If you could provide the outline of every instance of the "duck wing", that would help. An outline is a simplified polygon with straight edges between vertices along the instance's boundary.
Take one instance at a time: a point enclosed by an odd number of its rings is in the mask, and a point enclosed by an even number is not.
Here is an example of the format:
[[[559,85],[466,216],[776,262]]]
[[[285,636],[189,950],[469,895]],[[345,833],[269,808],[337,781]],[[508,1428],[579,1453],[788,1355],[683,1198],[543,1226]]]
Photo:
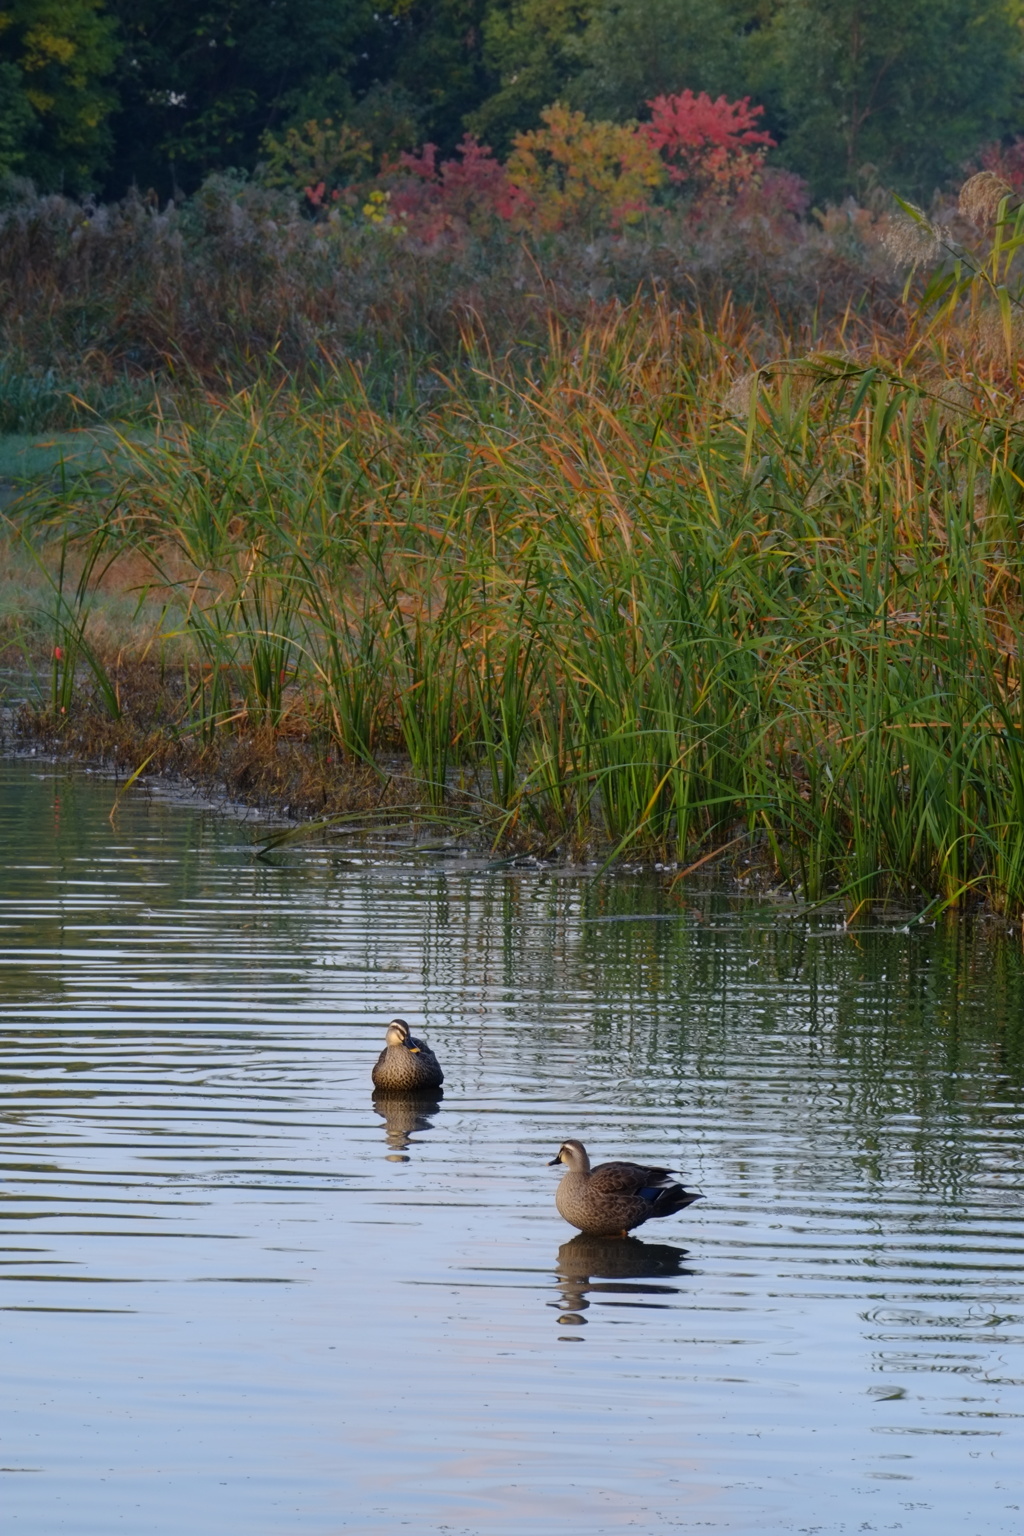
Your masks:
[[[443,1074],[438,1061],[434,1053],[426,1042],[410,1035],[406,1042],[405,1048],[416,1054],[426,1067],[437,1071],[437,1085],[443,1083]]]
[[[671,1183],[678,1175],[668,1169],[622,1161],[614,1161],[599,1165],[591,1171],[588,1181],[589,1187],[601,1195],[632,1195],[644,1190],[657,1190]]]

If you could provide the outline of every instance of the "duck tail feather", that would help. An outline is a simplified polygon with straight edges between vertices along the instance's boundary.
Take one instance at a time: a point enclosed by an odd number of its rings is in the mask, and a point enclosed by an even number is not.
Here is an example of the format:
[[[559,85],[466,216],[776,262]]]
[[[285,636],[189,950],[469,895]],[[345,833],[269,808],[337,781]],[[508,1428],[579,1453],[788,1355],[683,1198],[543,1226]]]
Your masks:
[[[646,1199],[654,1196],[651,1214],[656,1217],[669,1216],[685,1208],[703,1197],[699,1192],[689,1192],[679,1185],[674,1185],[667,1188],[643,1192]]]

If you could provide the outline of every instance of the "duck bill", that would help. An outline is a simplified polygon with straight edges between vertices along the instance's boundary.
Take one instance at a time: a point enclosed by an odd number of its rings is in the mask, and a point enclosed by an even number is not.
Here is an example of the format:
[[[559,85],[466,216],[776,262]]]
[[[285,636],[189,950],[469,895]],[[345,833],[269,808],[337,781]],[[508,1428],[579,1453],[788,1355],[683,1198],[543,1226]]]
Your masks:
[[[561,1160],[560,1154],[551,1159],[546,1166],[556,1166],[560,1164]]]

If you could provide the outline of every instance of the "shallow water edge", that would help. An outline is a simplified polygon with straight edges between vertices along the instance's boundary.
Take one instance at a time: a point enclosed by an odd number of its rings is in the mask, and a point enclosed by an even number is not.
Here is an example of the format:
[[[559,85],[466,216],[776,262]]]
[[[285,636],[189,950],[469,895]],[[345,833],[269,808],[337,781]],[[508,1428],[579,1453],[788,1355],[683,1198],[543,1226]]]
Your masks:
[[[0,1046],[0,1306],[11,1385],[0,1412],[4,1505],[12,1531],[261,1532],[598,1532],[697,1528],[733,1532],[875,1529],[1017,1532],[1024,1495],[1024,965],[1019,948],[979,925],[840,927],[820,917],[780,921],[771,903],[704,890],[680,909],[651,878],[492,867],[442,856],[301,847],[254,860],[244,825],[204,810],[126,795],[111,823],[111,783],[60,763],[0,762]],[[616,1244],[577,1238],[555,1213],[550,1159],[566,1134],[578,1134],[597,1157],[626,1155],[679,1167],[705,1198],[678,1217]],[[405,1016],[439,1053],[447,1081],[436,1102],[375,1103],[368,1073],[390,1015]]]

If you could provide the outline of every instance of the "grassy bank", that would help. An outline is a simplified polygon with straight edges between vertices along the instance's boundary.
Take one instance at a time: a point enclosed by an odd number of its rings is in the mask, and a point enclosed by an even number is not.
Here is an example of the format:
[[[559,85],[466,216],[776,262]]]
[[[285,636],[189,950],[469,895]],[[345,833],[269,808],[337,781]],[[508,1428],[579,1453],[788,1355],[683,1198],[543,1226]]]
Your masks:
[[[937,906],[982,900],[1003,911],[1024,912],[1024,734],[1020,693],[1022,432],[1017,398],[1019,309],[1012,273],[1023,230],[986,177],[974,178],[975,217],[1004,219],[979,255],[947,260],[921,310],[869,308],[791,325],[727,298],[705,310],[649,283],[631,300],[558,305],[540,281],[515,332],[516,287],[491,334],[480,311],[448,305],[448,357],[388,345],[384,325],[371,361],[306,356],[292,371],[248,357],[243,388],[203,383],[199,360],[155,436],[125,431],[102,473],[50,481],[9,515],[18,555],[6,625],[9,644],[39,658],[48,705],[35,727],[126,760],[246,775],[255,788],[309,810],[412,809],[470,824],[499,848],[695,863],[720,848],[751,850],[805,900],[840,897],[851,912],[894,893]],[[296,255],[283,300],[316,292]],[[902,233],[916,254],[937,248],[934,231],[911,224]],[[430,256],[392,251],[387,283]],[[245,353],[252,314],[223,321]],[[241,257],[235,299],[252,294]],[[447,253],[449,275],[466,253]]]
[[[158,720],[162,739],[217,754],[225,740],[300,742],[323,767],[444,815],[470,815],[496,845],[694,861],[737,838],[761,845],[784,881],[811,901],[838,892],[851,910],[894,892],[956,906],[974,895],[1014,913],[1024,908],[1024,730],[1020,700],[1022,442],[1004,338],[980,310],[906,337],[900,356],[833,350],[752,369],[747,335],[726,308],[713,325],[642,299],[572,331],[552,322],[547,349],[529,371],[493,359],[479,343],[455,376],[383,413],[351,368],[324,371],[316,389],[262,384],[222,398],[151,446],[124,445],[117,483],[37,508],[36,537],[59,535],[65,572],[47,555],[54,640],[51,724],[79,720],[88,701],[128,741]],[[90,638],[107,590],[129,587],[141,605],[134,635],[117,658]]]

